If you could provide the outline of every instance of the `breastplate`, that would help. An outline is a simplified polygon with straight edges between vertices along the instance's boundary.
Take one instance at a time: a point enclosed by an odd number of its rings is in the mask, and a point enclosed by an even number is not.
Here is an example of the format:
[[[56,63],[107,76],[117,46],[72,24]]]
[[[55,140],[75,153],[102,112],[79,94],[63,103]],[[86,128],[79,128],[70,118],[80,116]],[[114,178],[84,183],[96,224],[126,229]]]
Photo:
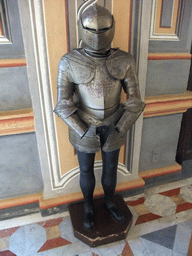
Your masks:
[[[109,73],[106,66],[106,59],[94,58],[96,69],[95,76],[92,81],[86,84],[80,84],[76,86],[76,92],[79,99],[79,104],[81,109],[97,118],[102,120],[108,117],[114,113],[117,109],[119,105],[120,101],[121,91],[122,86],[119,80],[112,77]]]

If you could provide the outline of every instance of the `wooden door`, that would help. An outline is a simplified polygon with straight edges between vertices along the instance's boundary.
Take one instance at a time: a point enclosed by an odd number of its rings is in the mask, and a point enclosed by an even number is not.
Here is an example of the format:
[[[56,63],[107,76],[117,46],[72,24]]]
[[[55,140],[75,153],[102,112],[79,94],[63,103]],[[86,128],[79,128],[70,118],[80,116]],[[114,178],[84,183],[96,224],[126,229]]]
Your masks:
[[[183,115],[182,121],[180,134],[177,151],[176,160],[179,164],[183,164],[181,163],[186,160],[192,159],[192,108],[189,108]],[[192,64],[191,64],[189,80],[188,85],[188,90],[191,91],[192,91]]]

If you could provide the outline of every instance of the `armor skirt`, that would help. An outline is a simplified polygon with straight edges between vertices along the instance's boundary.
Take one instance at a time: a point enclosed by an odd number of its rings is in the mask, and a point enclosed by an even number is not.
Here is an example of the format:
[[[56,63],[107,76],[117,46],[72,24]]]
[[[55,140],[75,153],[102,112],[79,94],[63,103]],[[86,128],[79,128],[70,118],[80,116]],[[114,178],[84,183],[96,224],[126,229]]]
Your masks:
[[[81,119],[89,128],[85,135],[81,138],[76,132],[71,129],[69,129],[69,139],[74,148],[81,152],[91,153],[95,153],[99,151],[100,149],[103,151],[108,152],[113,151],[120,148],[125,142],[125,136],[121,137],[117,132],[115,128],[115,126],[118,121],[122,115],[124,110],[123,109],[122,105],[120,105],[120,106],[116,112],[109,117],[103,120],[99,120],[90,115],[91,114],[86,113],[79,109],[77,112],[77,114]],[[107,126],[109,131],[109,134],[104,144],[102,146],[101,144],[100,137],[97,132],[97,128],[101,126]]]

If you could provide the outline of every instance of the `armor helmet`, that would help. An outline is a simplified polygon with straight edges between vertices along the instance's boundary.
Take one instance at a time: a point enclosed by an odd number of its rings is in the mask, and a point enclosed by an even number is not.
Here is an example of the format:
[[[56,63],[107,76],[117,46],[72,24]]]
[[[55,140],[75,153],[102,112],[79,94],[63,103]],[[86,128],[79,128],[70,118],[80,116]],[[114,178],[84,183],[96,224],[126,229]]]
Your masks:
[[[113,39],[114,35],[115,26],[113,17],[108,10],[101,6],[97,4],[95,4],[88,6],[81,14],[79,20],[79,27],[80,35],[83,45],[83,47],[94,52],[100,52],[105,51],[110,49],[111,43]]]

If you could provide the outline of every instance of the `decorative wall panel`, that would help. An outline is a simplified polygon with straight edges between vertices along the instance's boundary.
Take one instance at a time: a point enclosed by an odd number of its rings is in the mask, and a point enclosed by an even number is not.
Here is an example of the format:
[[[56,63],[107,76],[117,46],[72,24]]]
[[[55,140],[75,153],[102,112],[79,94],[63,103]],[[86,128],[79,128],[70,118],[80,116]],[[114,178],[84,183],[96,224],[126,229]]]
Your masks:
[[[150,35],[150,39],[157,40],[179,40],[179,30],[181,22],[180,9],[182,8],[181,4],[181,0],[174,0],[170,1],[164,0],[153,0],[152,13],[151,28]]]
[[[0,199],[8,198],[18,196],[42,192],[43,186],[41,171],[37,147],[36,137],[34,133],[29,133],[31,134],[26,134],[10,136],[4,136],[0,137],[0,181]]]
[[[191,94],[186,91],[188,82],[191,59],[190,51],[192,34],[191,26],[192,18],[191,12],[192,8],[192,4],[191,0],[152,0],[152,6],[151,27],[149,39],[149,47],[146,92],[146,107],[144,111],[144,122],[142,140],[140,164],[140,171],[151,170],[150,172],[159,172],[165,168],[176,164],[175,159],[181,121],[182,113],[192,106],[192,101]]]
[[[0,44],[4,44],[11,43],[11,37],[9,21],[7,7],[6,1],[5,0],[1,0],[0,3]]]
[[[149,60],[148,62],[147,79],[146,92],[146,96],[154,96],[159,95],[174,94],[183,93],[186,91],[187,87],[189,73],[190,65],[190,60],[188,59],[173,59],[169,60],[165,59],[166,60]]]
[[[21,29],[19,13],[18,8],[18,0],[11,1],[9,0],[1,0],[0,3],[0,14],[1,24],[3,36],[1,34],[0,39],[0,53],[1,59],[25,58],[24,50],[22,34]]]
[[[170,28],[174,25],[172,24],[173,18],[173,16],[174,14],[176,18],[178,16],[176,15],[175,14],[178,9],[178,4],[172,0],[164,0],[163,2],[162,0],[161,6],[162,4],[161,10],[160,23],[160,27],[163,28],[163,27],[166,28]],[[175,19],[174,18],[174,23],[175,23]],[[176,24],[174,24],[175,27]]]
[[[189,52],[191,47],[191,30],[192,32],[191,22],[192,0],[174,0],[170,1],[166,0],[153,0],[152,11],[151,24],[149,46],[149,52],[158,53],[163,52],[161,53],[172,52],[178,52],[182,53],[185,52]],[[170,16],[171,18],[171,24],[170,21]]]
[[[143,171],[153,169],[160,168],[176,164],[175,161],[176,150],[179,136],[180,125],[181,125],[182,114],[175,114],[173,115],[169,115],[156,117],[144,118],[143,128],[142,141],[141,147],[140,166],[140,171]],[[157,158],[153,159],[154,152],[156,152]]]
[[[1,83],[0,90],[0,111],[16,110],[28,108],[31,108],[32,106],[28,83],[27,71],[26,67],[11,67],[9,68],[0,68],[0,85]]]

